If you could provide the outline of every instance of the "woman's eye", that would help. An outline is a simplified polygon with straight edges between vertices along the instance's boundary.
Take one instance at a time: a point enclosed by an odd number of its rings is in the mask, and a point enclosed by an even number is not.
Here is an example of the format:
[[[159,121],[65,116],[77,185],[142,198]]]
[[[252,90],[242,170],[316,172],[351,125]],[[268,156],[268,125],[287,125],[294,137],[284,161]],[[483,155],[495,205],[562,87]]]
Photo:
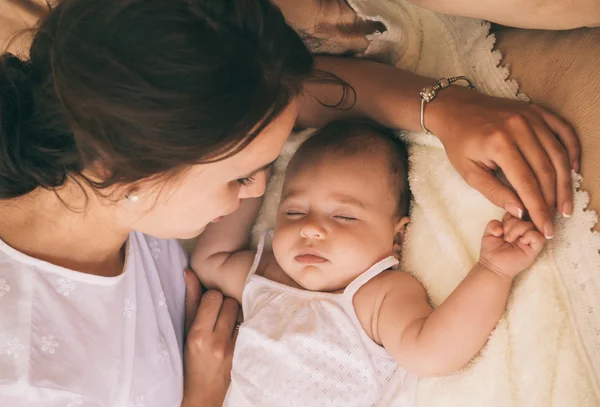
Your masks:
[[[247,177],[239,179],[237,181],[240,185],[245,186],[249,186],[253,184],[255,180],[255,176],[251,176],[253,177]]]
[[[341,216],[337,215],[339,216],[334,216],[334,218],[339,220],[346,221],[348,222],[357,220],[356,218],[345,216]]]

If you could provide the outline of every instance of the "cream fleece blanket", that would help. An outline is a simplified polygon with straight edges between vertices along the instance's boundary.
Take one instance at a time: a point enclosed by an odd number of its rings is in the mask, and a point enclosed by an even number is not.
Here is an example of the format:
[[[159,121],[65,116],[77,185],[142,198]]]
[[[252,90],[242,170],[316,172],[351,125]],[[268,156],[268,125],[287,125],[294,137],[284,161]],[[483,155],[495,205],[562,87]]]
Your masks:
[[[504,407],[515,406],[531,407],[561,406],[595,407],[600,405],[600,237],[589,230],[598,221],[595,213],[584,210],[588,201],[586,192],[576,191],[573,218],[558,220],[557,233],[535,264],[516,280],[507,311],[480,355],[464,370],[448,377],[420,379],[416,406]],[[502,217],[503,213],[465,183],[450,164],[439,141],[423,134],[411,133],[402,135],[410,144],[410,184],[414,197],[404,253],[403,269],[415,275],[424,285],[434,306],[439,305],[459,283],[477,259],[483,230],[489,219]],[[492,52],[494,37],[488,35],[488,25],[481,21],[435,14],[409,5],[400,0],[350,0],[350,4],[364,17],[382,21],[388,29],[387,33],[374,35],[366,54],[375,55],[399,66],[432,77],[463,75],[473,78],[479,90],[497,96],[523,98],[515,82],[507,82],[508,69],[498,67],[501,57],[498,52]],[[275,167],[275,174],[269,185],[261,213],[253,232],[254,242],[262,231],[273,225],[286,164],[300,142],[309,131],[297,135],[290,140]],[[581,180],[574,174],[575,185]]]

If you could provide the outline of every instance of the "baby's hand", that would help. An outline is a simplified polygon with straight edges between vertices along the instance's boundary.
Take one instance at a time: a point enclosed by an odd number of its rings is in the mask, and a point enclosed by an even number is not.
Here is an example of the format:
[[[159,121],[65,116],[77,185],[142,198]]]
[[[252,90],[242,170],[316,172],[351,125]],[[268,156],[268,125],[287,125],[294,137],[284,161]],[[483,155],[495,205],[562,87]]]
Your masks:
[[[480,254],[480,264],[498,274],[512,278],[525,269],[532,265],[544,246],[545,239],[542,234],[536,230],[532,222],[523,221],[507,213],[501,222],[493,220],[488,224],[484,233]]]

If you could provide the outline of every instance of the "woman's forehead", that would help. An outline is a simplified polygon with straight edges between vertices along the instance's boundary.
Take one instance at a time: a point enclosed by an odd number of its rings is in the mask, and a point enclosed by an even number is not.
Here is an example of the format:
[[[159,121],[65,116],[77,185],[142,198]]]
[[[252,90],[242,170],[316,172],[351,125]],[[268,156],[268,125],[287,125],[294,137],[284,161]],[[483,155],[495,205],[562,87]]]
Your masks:
[[[230,157],[230,163],[236,170],[245,171],[249,173],[275,160],[279,155],[284,145],[294,126],[297,116],[297,105],[293,101],[281,114],[270,123],[243,149],[238,153]]]

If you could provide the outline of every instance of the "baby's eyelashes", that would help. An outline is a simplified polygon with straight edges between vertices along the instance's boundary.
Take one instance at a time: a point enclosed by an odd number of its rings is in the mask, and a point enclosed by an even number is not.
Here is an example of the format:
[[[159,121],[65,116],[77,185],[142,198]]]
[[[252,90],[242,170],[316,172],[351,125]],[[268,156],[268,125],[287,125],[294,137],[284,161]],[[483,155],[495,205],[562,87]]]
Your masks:
[[[348,222],[357,220],[356,218],[349,216],[345,216],[337,215],[333,217],[336,219],[346,221]]]

